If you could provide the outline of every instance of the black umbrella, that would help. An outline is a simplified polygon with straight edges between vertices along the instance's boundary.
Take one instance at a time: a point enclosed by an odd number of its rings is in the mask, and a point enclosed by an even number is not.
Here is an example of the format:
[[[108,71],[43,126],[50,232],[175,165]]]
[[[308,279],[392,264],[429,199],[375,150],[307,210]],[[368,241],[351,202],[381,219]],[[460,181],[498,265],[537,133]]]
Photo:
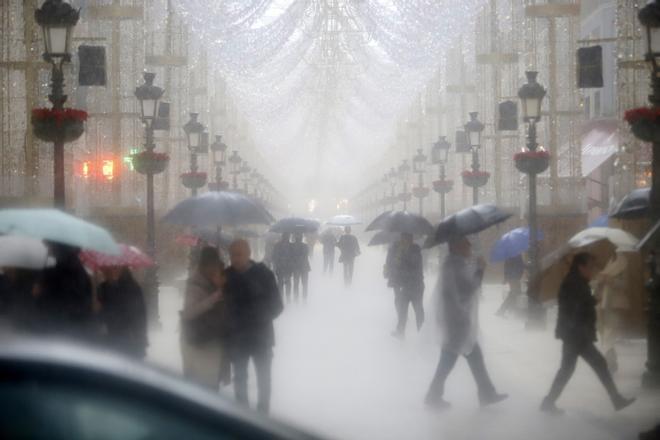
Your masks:
[[[618,219],[630,219],[641,218],[649,215],[650,201],[650,188],[642,188],[640,189],[635,189],[625,196],[619,203],[614,211],[610,216],[610,217]]]
[[[367,227],[366,231],[381,230],[396,233],[409,233],[419,235],[428,235],[433,233],[433,227],[428,220],[419,215],[403,211],[397,211],[384,213],[379,216]]]
[[[208,192],[199,196],[186,199],[179,203],[164,216],[163,221],[176,225],[202,227],[215,226],[234,226],[248,224],[270,224],[275,220],[270,213],[259,203],[241,194],[232,192]]]
[[[490,204],[483,204],[470,207],[448,217],[439,224],[435,232],[435,235],[425,243],[426,247],[430,247],[450,241],[452,238],[470,235],[480,232],[492,226],[505,221],[512,216],[510,213],[506,213],[500,210],[497,206]]]
[[[206,229],[194,231],[194,235],[198,236],[200,240],[202,240],[210,245],[218,246],[222,248],[228,249],[232,242],[234,241],[235,237],[232,235],[223,231]]]
[[[295,217],[290,217],[281,219],[271,226],[270,231],[278,233],[310,233],[317,232],[320,226],[319,222],[314,220]]]
[[[385,231],[378,231],[371,239],[368,244],[368,246],[374,246],[387,245],[391,244],[395,242],[400,238],[401,234]]]

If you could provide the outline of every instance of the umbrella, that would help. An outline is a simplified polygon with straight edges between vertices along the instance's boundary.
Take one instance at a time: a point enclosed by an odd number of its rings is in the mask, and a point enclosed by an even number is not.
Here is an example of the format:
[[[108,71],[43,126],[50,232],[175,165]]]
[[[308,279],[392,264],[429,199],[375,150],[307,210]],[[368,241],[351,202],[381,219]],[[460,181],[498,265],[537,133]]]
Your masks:
[[[528,227],[517,228],[506,233],[496,242],[491,250],[490,258],[491,262],[500,262],[519,255],[525,252],[529,249],[530,236]],[[543,239],[543,235],[541,231],[538,231],[537,239],[539,240]]]
[[[118,255],[120,251],[119,247],[108,231],[98,226],[55,209],[7,209],[0,211],[0,234],[27,236],[67,245],[114,255]]]
[[[547,300],[556,297],[560,286],[570,267],[573,255],[582,252],[587,252],[594,256],[598,267],[603,269],[616,252],[635,252],[638,241],[633,235],[623,230],[612,228],[595,227],[586,229],[573,236],[568,242],[542,259],[540,263],[539,278],[539,292],[541,298]]]
[[[163,221],[173,224],[184,226],[209,227],[221,225],[226,226],[235,226],[245,224],[269,224],[274,221],[273,217],[265,208],[255,201],[241,194],[232,192],[208,192],[199,196],[186,199],[179,203],[164,216]]]
[[[374,246],[387,245],[391,244],[395,242],[399,239],[401,235],[397,233],[385,231],[378,231],[371,239],[368,244],[368,246]]]
[[[14,236],[0,236],[0,267],[6,267],[38,270],[55,265],[55,259],[48,255],[48,249],[41,240],[28,237]]]
[[[320,224],[318,221],[295,217],[290,217],[281,219],[271,226],[270,231],[278,233],[310,233],[318,231]]]
[[[492,226],[505,221],[512,215],[504,212],[494,205],[490,204],[474,205],[448,217],[439,224],[435,232],[435,235],[426,241],[426,247],[430,247],[447,242],[453,238],[478,233]]]
[[[332,226],[336,226],[341,227],[357,225],[362,224],[356,218],[350,215],[336,215],[325,224]]]
[[[607,227],[609,223],[608,221],[609,219],[608,215],[602,215],[597,218],[589,224],[589,227]]]
[[[122,252],[118,255],[110,255],[94,251],[82,251],[80,254],[80,259],[83,264],[90,269],[95,271],[104,267],[119,267],[142,268],[154,266],[154,261],[146,254],[136,247],[120,243],[119,247]]]
[[[367,231],[382,230],[397,233],[408,233],[420,235],[428,235],[433,233],[433,226],[424,217],[405,211],[398,211],[394,212],[390,211],[379,215],[366,229]]]
[[[618,219],[632,219],[644,217],[649,214],[650,200],[650,188],[640,188],[632,191],[621,200],[610,217]]]

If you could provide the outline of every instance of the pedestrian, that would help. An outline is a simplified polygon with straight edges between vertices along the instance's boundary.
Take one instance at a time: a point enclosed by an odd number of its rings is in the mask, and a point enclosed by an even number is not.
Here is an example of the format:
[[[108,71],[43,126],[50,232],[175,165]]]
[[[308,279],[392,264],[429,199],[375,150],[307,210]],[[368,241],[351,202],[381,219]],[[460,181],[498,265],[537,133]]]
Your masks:
[[[509,287],[508,295],[496,313],[497,316],[504,317],[515,305],[522,292],[521,283],[525,269],[525,264],[522,255],[518,255],[505,260],[504,266],[504,281]]]
[[[227,384],[229,380],[228,362],[227,353],[223,351],[224,302],[223,295],[224,275],[223,271],[224,265],[216,249],[212,247],[205,247],[200,250],[198,262],[196,269],[188,280],[185,292],[183,308],[181,312],[181,327],[182,331],[181,346],[184,377],[216,392],[220,384]]]
[[[549,393],[543,400],[541,406],[542,411],[561,414],[563,411],[554,405],[575,370],[578,358],[581,357],[592,367],[607,391],[614,407],[618,411],[632,404],[635,399],[624,398],[619,392],[607,367],[606,360],[595,346],[596,336],[596,299],[592,294],[590,283],[597,271],[594,257],[588,253],[581,253],[574,256],[569,272],[564,279],[561,285],[558,296],[558,313],[556,331],[556,337],[563,342],[561,366],[555,377]]]
[[[460,355],[465,356],[477,384],[479,401],[482,406],[493,404],[505,399],[509,396],[497,392],[488,374],[478,339],[478,313],[479,293],[485,269],[485,261],[481,258],[473,258],[470,243],[466,237],[456,237],[449,242],[449,253],[443,264],[441,277],[438,283],[437,317],[443,336],[442,348],[439,362],[425,401],[431,407],[441,409],[451,406],[443,397],[445,382]]]
[[[307,302],[308,292],[308,279],[311,268],[309,260],[309,246],[303,242],[303,233],[296,233],[294,236],[294,241],[291,246],[293,273],[293,291],[294,299],[297,303],[299,301],[300,284],[302,284],[302,298],[303,302]]]
[[[400,239],[389,248],[385,266],[385,274],[388,281],[388,285],[394,289],[395,297],[395,307],[398,318],[397,326],[392,335],[398,338],[404,338],[409,306],[412,305],[415,314],[418,332],[421,328],[424,321],[423,296],[425,287],[424,280],[423,260],[420,246],[413,242],[413,234],[403,233]]]
[[[280,240],[274,245],[272,256],[272,260],[277,281],[279,291],[285,294],[288,303],[291,298],[291,289],[293,269],[292,262],[292,247],[290,241],[291,237],[289,233],[283,233]]]
[[[321,238],[321,242],[323,251],[323,274],[328,273],[332,275],[334,270],[335,250],[336,245],[337,247],[337,240],[334,234],[330,231],[327,231],[322,234]]]
[[[263,413],[268,413],[270,409],[271,387],[271,370],[275,335],[273,321],[282,313],[283,305],[274,274],[263,263],[255,263],[251,258],[249,244],[243,240],[237,240],[230,247],[231,266],[227,269],[225,291],[226,299],[228,331],[228,342],[232,367],[234,372],[234,385],[236,401],[243,405],[249,406],[248,391],[248,364],[251,359],[255,367],[258,393],[257,410]]]
[[[107,267],[102,269],[104,280],[98,287],[99,317],[106,330],[106,342],[110,348],[141,360],[145,357],[148,344],[146,307],[142,289],[136,281],[127,267]]]
[[[4,317],[12,330],[16,332],[29,334],[39,330],[39,316],[37,312],[36,303],[37,297],[41,289],[40,284],[42,273],[41,271],[18,268],[11,268],[5,267],[2,286],[2,294],[4,305]]]
[[[336,246],[341,250],[339,261],[343,264],[344,274],[344,280],[345,286],[350,286],[353,280],[354,266],[355,258],[360,255],[360,247],[357,238],[351,234],[351,227],[347,226],[344,230],[344,234],[340,238]]]

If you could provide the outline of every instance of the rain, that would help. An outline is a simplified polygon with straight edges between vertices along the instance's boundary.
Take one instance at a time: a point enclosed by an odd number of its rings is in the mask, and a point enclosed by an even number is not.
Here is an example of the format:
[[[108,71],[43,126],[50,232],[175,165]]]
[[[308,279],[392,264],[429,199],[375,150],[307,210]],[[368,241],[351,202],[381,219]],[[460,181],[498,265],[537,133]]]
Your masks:
[[[12,439],[412,439],[660,439],[660,45],[660,0],[3,0],[0,4],[0,397],[0,437]]]

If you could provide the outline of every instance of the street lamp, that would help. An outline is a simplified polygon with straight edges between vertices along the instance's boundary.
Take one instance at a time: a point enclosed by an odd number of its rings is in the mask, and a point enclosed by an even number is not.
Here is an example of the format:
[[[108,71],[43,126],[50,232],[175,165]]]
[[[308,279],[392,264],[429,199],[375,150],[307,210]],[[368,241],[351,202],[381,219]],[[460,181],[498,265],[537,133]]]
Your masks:
[[[233,150],[231,155],[228,159],[230,168],[230,173],[232,176],[232,186],[234,190],[238,190],[238,176],[240,172],[242,161],[242,159],[236,150]]]
[[[408,192],[408,182],[410,170],[410,166],[407,160],[403,160],[398,169],[398,177],[402,185],[402,193],[399,195],[403,203],[403,210],[406,211],[407,209],[407,203],[411,195]]]
[[[660,388],[660,277],[657,258],[660,251],[656,244],[650,254],[649,268],[651,273],[647,286],[649,292],[648,311],[647,357],[646,368],[642,381],[644,386],[650,388]],[[648,4],[639,11],[639,20],[646,29],[647,45],[646,59],[651,62],[652,68],[651,87],[652,91],[648,99],[657,113],[660,106],[660,1],[657,0]],[[652,151],[650,205],[650,213],[652,224],[657,224],[660,220],[660,142],[654,141]]]
[[[198,165],[198,155],[204,153],[205,147],[208,152],[208,135],[204,137],[205,131],[205,126],[198,121],[198,113],[190,113],[190,120],[182,127],[186,135],[188,149],[190,153],[190,171],[188,174],[189,178],[188,182],[184,180],[184,185],[190,189],[193,197],[197,195],[198,189],[206,184],[205,179],[202,181]]]
[[[222,172],[226,162],[226,152],[228,148],[226,144],[222,140],[222,135],[215,135],[215,141],[209,146],[212,154],[212,158],[215,168],[215,183],[209,183],[209,187],[216,191],[223,191],[227,189],[228,183],[223,181]]]
[[[64,93],[64,86],[63,63],[71,61],[71,34],[79,19],[79,10],[74,9],[71,5],[60,0],[46,0],[39,9],[35,10],[35,20],[42,30],[45,45],[44,60],[50,63],[52,67],[51,80],[51,92],[48,97],[54,111],[63,110],[67,97]],[[64,142],[74,140],[83,133],[80,129],[78,136],[66,138],[64,132],[66,127],[59,127],[60,133],[51,137],[54,145],[54,201],[56,206],[65,208],[65,176],[64,153]]]
[[[418,175],[418,186],[413,190],[416,196],[419,200],[419,214],[423,216],[423,201],[427,194],[427,190],[424,186],[424,174],[426,170],[427,164],[427,156],[424,154],[422,149],[418,149],[416,154],[413,158],[413,172]]]
[[[388,178],[391,189],[391,193],[390,198],[391,202],[392,210],[394,210],[396,206],[396,187],[398,180],[398,173],[396,168],[392,167],[388,174]]]
[[[541,108],[543,99],[547,92],[537,81],[538,72],[532,71],[526,71],[527,82],[519,90],[518,95],[521,101],[523,120],[528,124],[527,150],[515,156],[516,165],[518,169],[528,175],[529,193],[528,223],[529,229],[529,257],[530,261],[529,280],[536,280],[539,270],[538,227],[537,204],[537,174],[546,170],[549,165],[549,156],[544,152],[537,153],[538,147],[536,129],[536,124],[541,120]],[[543,326],[545,321],[545,312],[539,297],[538,286],[536,282],[529,282],[528,287],[528,327]]]
[[[431,152],[431,159],[432,163],[438,165],[439,169],[439,180],[434,183],[434,188],[439,194],[440,198],[441,218],[445,219],[446,213],[446,194],[450,191],[453,182],[446,180],[446,165],[448,162],[448,157],[451,147],[451,143],[447,141],[445,136],[440,136],[433,146]]]
[[[248,160],[243,160],[242,164],[240,167],[240,173],[242,177],[243,189],[245,196],[249,195],[250,185],[250,174],[251,170],[252,170],[247,161]]]
[[[470,120],[465,124],[464,129],[466,133],[468,142],[472,153],[472,174],[475,180],[472,182],[473,196],[473,205],[477,205],[479,197],[479,187],[483,186],[487,183],[482,181],[478,178],[480,172],[479,151],[481,147],[481,136],[485,126],[478,119],[478,112],[470,112]]]

